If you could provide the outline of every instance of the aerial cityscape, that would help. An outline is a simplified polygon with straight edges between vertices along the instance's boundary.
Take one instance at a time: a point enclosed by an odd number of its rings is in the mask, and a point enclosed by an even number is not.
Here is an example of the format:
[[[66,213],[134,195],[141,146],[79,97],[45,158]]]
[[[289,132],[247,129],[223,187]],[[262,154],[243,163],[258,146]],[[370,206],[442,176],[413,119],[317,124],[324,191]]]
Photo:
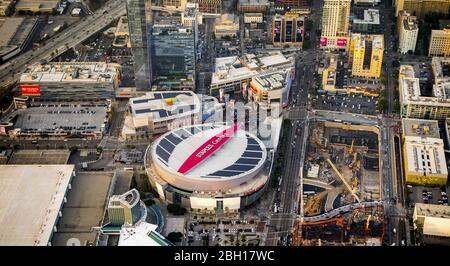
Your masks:
[[[0,246],[119,246],[222,247],[241,246],[450,246],[450,209],[448,205],[450,153],[450,0],[0,0]]]

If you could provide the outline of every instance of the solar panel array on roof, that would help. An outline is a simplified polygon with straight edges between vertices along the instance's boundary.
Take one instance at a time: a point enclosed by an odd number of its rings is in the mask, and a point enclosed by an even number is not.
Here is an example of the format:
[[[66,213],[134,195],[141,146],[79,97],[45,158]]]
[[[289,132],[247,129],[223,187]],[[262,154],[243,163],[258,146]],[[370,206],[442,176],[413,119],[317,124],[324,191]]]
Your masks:
[[[137,114],[148,113],[152,112],[151,109],[147,108],[145,109],[141,109],[135,110],[136,115]]]
[[[243,153],[242,157],[258,158],[261,158],[262,156],[262,152],[253,152],[247,151]]]
[[[260,159],[251,159],[245,158],[241,158],[236,161],[236,164],[242,164],[257,165],[259,163]]]
[[[248,142],[248,144],[254,144],[259,146],[258,142],[254,139],[252,138],[247,138]]]
[[[136,104],[145,103],[149,101],[148,99],[137,99],[139,100],[134,100],[133,103]]]
[[[238,175],[242,172],[230,171],[225,171],[221,170],[219,171],[218,171],[209,175],[208,176],[208,177],[215,176],[225,177],[229,177],[237,175]]]
[[[261,149],[259,145],[247,145],[247,150],[256,151],[261,151]]]
[[[159,146],[163,147],[167,152],[171,153],[175,148],[175,146],[166,139],[162,139],[159,144]]]
[[[252,165],[244,165],[238,164],[234,164],[222,170],[229,170],[243,172],[250,170],[255,167]]]
[[[176,146],[177,145],[181,142],[182,142],[182,138],[181,140],[180,138],[175,136],[175,135],[171,133],[167,135],[166,138],[167,139]]]
[[[161,159],[167,163],[170,156],[164,149],[163,150],[159,144],[156,148],[156,153],[159,157]]]

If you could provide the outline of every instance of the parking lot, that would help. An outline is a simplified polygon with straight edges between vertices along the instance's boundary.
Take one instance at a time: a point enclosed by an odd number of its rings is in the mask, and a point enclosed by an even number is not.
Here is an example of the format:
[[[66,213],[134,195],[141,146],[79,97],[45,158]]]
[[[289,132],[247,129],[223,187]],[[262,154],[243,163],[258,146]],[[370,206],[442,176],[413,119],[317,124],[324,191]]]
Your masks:
[[[439,188],[433,188],[420,186],[417,186],[413,187],[409,187],[408,191],[412,193],[409,193],[409,199],[411,203],[418,203],[433,204],[448,205],[448,200],[446,192],[443,191]]]
[[[68,51],[57,58],[56,60],[69,62],[70,61],[93,62],[99,62],[97,61],[117,63],[121,65],[121,80],[120,87],[134,87],[134,74],[132,53],[130,48],[126,47],[116,47],[112,46],[114,35],[107,30],[107,31],[100,34],[82,45],[77,46],[76,48]]]
[[[328,110],[345,112],[374,115],[377,114],[377,98],[373,96],[354,95],[342,94],[331,95],[327,94],[319,94],[316,100],[316,104],[315,108],[324,110]]]

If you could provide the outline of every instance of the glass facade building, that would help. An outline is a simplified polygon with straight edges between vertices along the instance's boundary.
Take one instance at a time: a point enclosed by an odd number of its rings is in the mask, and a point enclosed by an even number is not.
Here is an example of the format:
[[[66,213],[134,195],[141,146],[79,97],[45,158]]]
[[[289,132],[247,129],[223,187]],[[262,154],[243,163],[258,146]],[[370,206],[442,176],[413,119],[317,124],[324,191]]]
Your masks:
[[[150,40],[152,29],[152,21],[151,0],[127,0],[127,6],[126,4],[128,19],[130,38],[134,60],[135,85],[138,90],[150,90],[151,86],[152,76],[151,44]]]

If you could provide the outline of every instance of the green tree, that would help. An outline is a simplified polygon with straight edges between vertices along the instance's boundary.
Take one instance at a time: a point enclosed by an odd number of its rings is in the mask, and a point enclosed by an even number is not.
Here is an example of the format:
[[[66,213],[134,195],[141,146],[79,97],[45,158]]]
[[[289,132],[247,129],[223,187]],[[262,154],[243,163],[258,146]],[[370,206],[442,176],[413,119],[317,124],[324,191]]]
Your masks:
[[[99,154],[103,152],[103,148],[101,146],[97,146],[96,149],[97,153],[99,153]]]
[[[186,209],[179,205],[175,204],[168,204],[167,209],[168,212],[174,215],[184,215],[186,213]]]
[[[76,146],[71,146],[69,149],[70,152],[73,153],[77,151],[78,149],[78,147]]]
[[[181,242],[183,235],[181,232],[172,232],[168,234],[167,238],[170,242],[174,243]]]

